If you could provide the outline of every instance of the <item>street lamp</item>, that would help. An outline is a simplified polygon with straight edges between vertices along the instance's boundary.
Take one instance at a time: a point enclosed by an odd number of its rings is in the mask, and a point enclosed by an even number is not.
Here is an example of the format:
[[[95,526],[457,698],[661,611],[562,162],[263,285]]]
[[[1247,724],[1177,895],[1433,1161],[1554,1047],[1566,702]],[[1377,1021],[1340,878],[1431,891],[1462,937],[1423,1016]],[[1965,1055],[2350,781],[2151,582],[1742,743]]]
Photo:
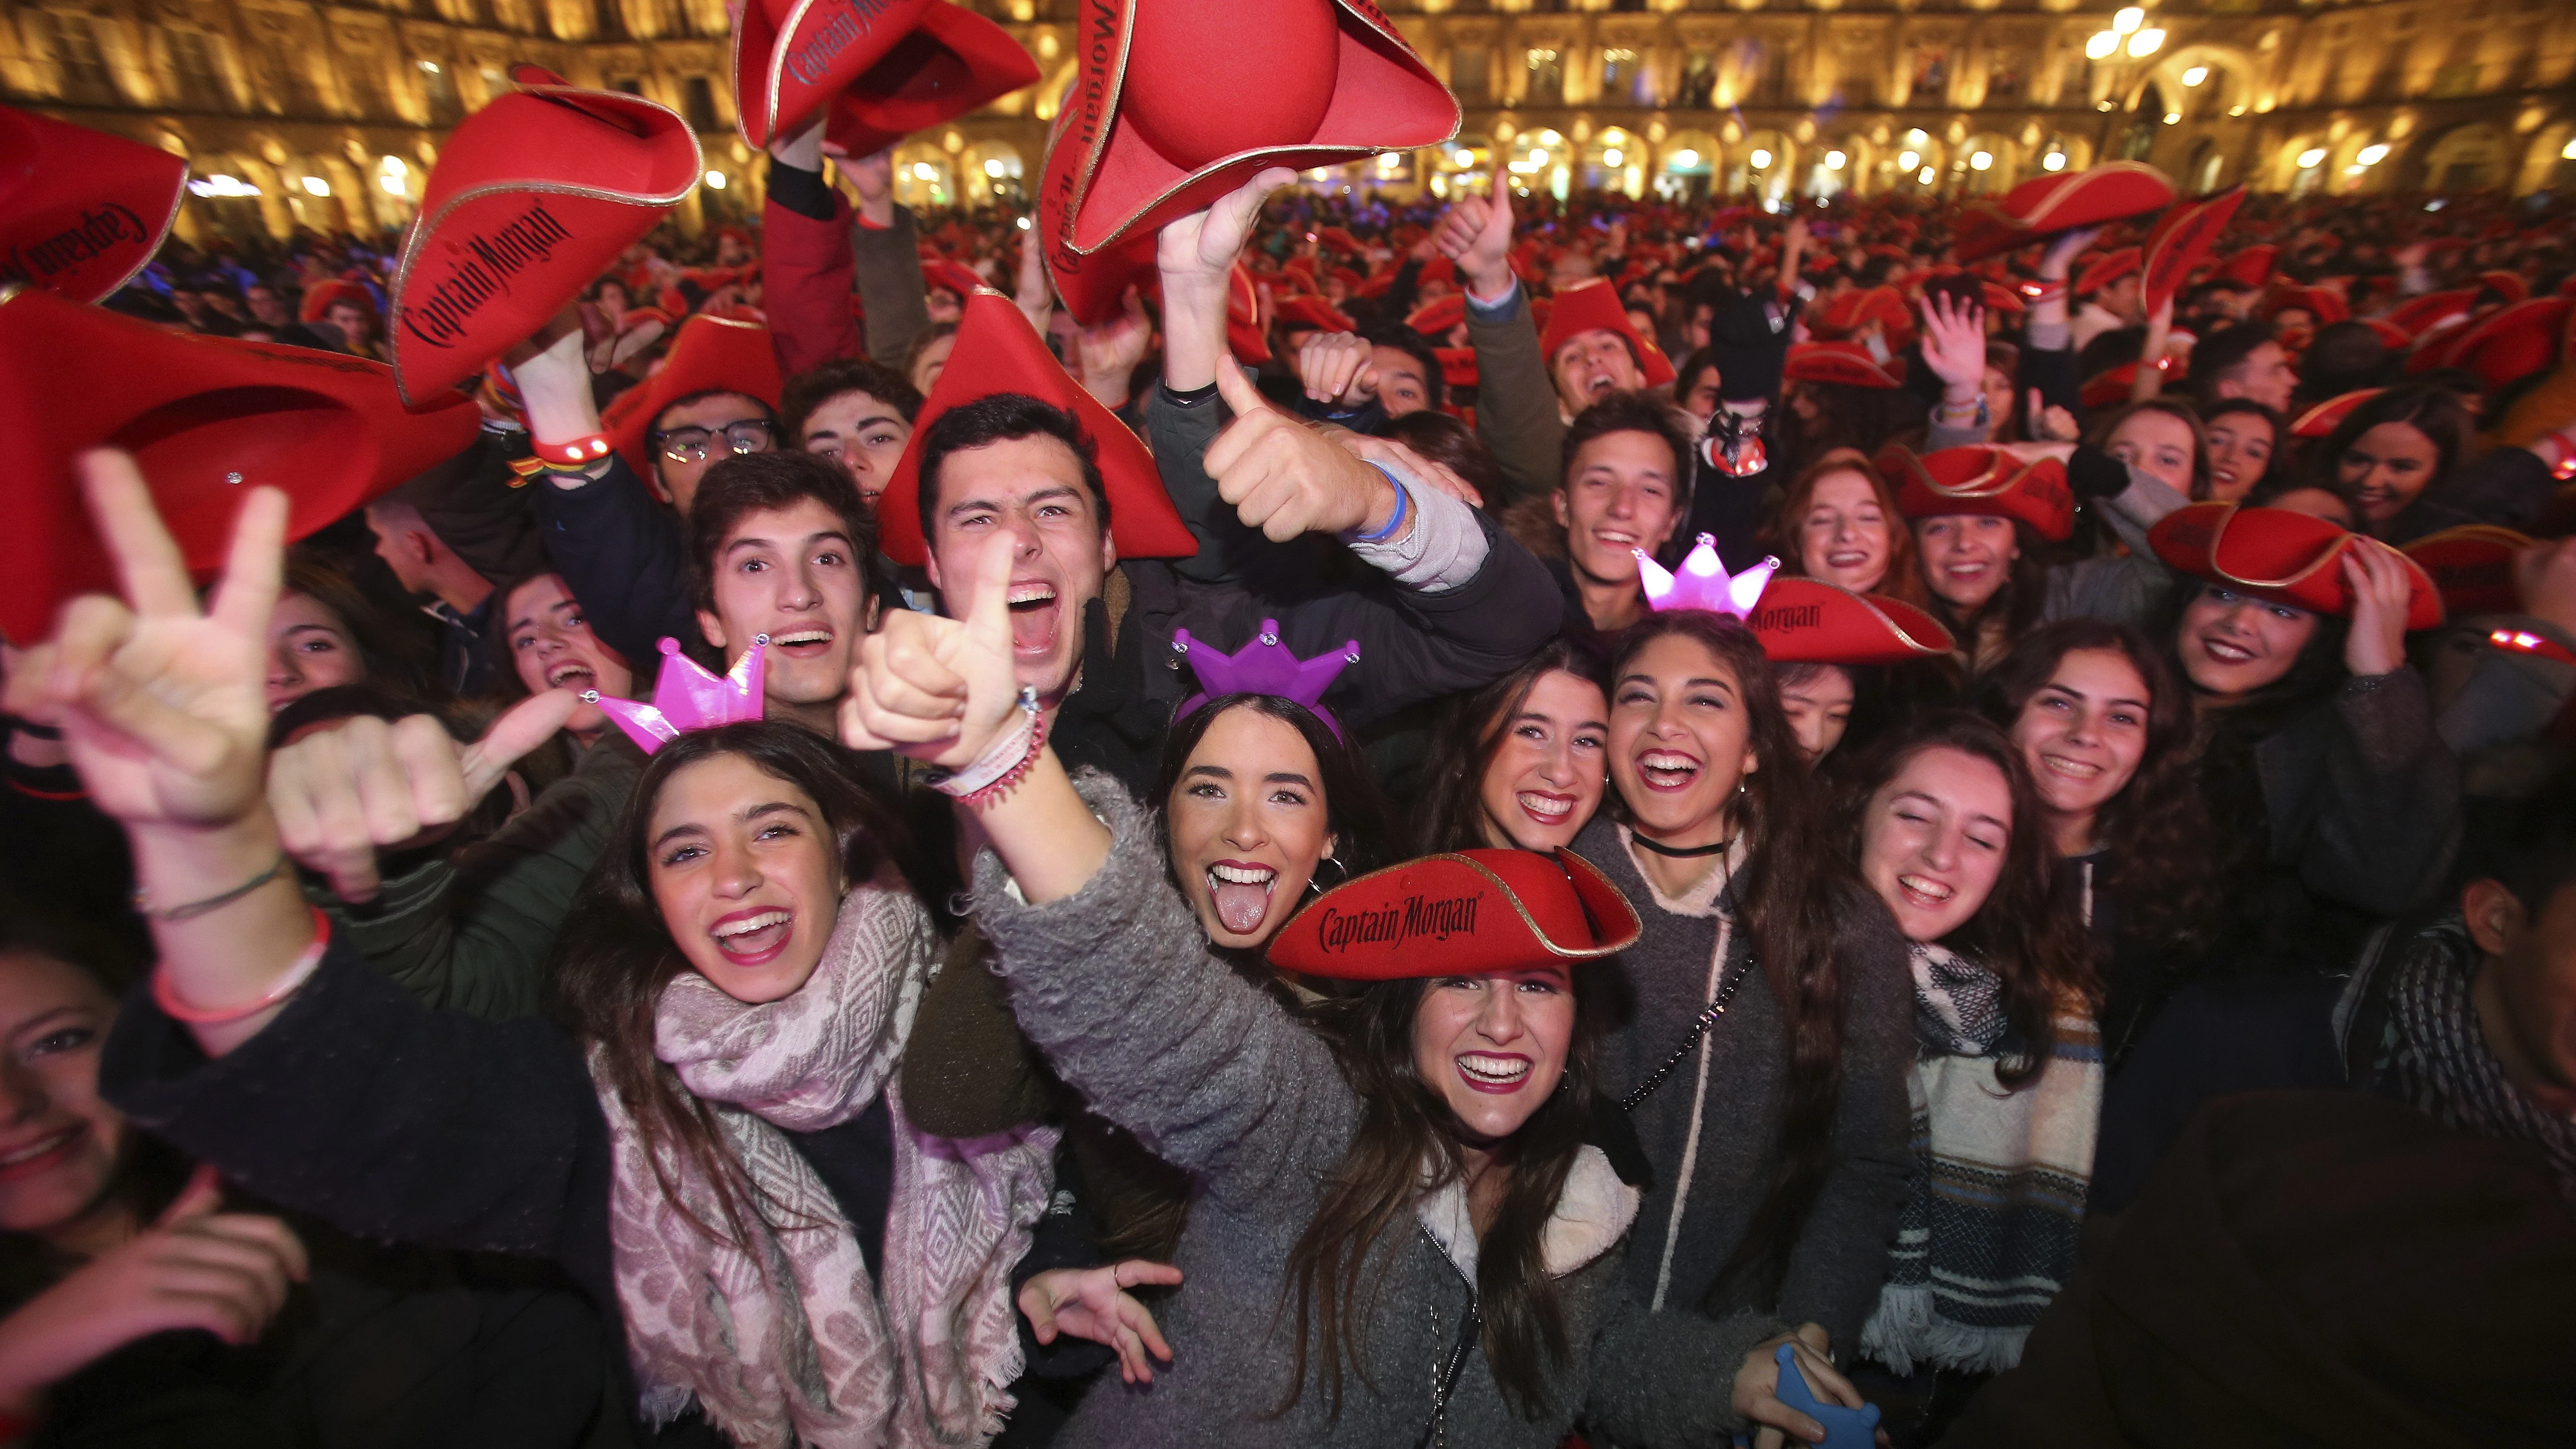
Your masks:
[[[2116,12],[2113,19],[2112,28],[2115,33],[2125,36],[2137,32],[2143,26],[2145,13],[2142,7],[2131,6],[2123,8]]]
[[[2326,148],[2318,147],[2303,151],[2296,159],[2301,170],[2312,169],[2322,163],[2328,154]]]
[[[2084,47],[2087,60],[2098,61],[2106,59],[2116,53],[2121,44],[2121,37],[2113,31],[2101,31],[2090,37]]]
[[[2363,167],[2375,165],[2386,157],[2390,149],[2387,144],[2381,143],[2364,147],[2355,155],[2355,160]]]
[[[1767,169],[1772,163],[1773,157],[1771,152],[1766,149],[1757,149],[1750,153],[1749,160],[1753,169],[1758,170]]]
[[[2128,38],[2127,53],[2134,58],[2144,58],[2152,55],[2160,48],[2165,38],[2165,31],[2159,28],[2142,29]]]

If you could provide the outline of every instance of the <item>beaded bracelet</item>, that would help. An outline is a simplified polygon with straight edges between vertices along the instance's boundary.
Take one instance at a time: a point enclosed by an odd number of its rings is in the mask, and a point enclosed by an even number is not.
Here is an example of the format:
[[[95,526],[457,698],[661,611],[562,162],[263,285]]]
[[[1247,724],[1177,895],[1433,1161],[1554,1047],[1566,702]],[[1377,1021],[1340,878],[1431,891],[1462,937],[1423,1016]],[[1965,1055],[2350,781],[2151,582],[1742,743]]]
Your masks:
[[[315,924],[315,938],[268,991],[251,1002],[235,1007],[213,1009],[194,1006],[178,999],[171,989],[166,969],[154,969],[152,992],[156,1006],[169,1018],[193,1025],[219,1025],[239,1021],[282,1002],[306,984],[324,958],[330,937],[329,918],[317,908],[312,911]]]
[[[1010,732],[997,738],[972,762],[956,772],[933,771],[928,780],[932,787],[971,807],[978,807],[1014,787],[1033,767],[1043,747],[1046,733],[1045,716],[1037,705],[1033,687],[1023,686],[1020,693],[1021,722]]]

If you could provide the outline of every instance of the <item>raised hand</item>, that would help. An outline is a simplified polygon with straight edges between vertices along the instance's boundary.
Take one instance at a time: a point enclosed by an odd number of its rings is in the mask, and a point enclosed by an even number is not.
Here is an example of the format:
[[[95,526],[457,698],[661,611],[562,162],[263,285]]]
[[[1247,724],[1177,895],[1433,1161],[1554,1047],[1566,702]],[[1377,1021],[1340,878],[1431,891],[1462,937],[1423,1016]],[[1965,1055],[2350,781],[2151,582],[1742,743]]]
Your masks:
[[[1973,304],[1955,304],[1946,293],[1933,292],[1920,303],[1924,327],[1922,351],[1927,366],[1945,383],[1945,398],[1956,405],[1973,402],[1979,394],[1985,365],[1986,343],[1983,307]]]
[[[0,1321],[0,1405],[27,1405],[40,1390],[125,1345],[155,1333],[196,1328],[236,1346],[254,1342],[283,1306],[291,1282],[304,1280],[309,1270],[304,1247],[288,1225],[273,1216],[219,1213],[220,1191],[211,1168],[201,1167],[156,1223],[133,1239],[92,1259]]]
[[[1157,237],[1157,265],[1162,284],[1165,384],[1176,391],[1191,392],[1214,383],[1219,360],[1228,355],[1226,314],[1232,269],[1271,193],[1294,180],[1295,172],[1279,166],[1262,170],[1205,209],[1166,223]]]
[[[1236,415],[1210,445],[1202,462],[1224,501],[1235,507],[1242,522],[1281,543],[1309,532],[1375,532],[1390,523],[1397,505],[1397,491],[1387,478],[1331,438],[1271,406],[1231,358],[1216,367],[1219,392]]]
[[[1121,311],[1096,326],[1079,328],[1075,336],[1075,372],[1078,382],[1104,406],[1113,409],[1125,405],[1130,393],[1129,379],[1148,351],[1153,328],[1141,297],[1132,286],[1124,294]]]
[[[1462,197],[1451,205],[1436,228],[1433,238],[1442,253],[1452,259],[1468,280],[1470,296],[1496,301],[1508,290],[1511,279],[1508,258],[1513,239],[1513,218],[1508,170],[1498,156],[1489,198]]]
[[[2073,260],[2098,239],[2104,228],[2096,226],[2073,229],[2060,235],[2044,254],[2038,273],[2043,280],[2063,280],[2068,276]]]
[[[1376,398],[1373,345],[1357,334],[1311,330],[1301,338],[1294,366],[1307,396],[1317,402],[1355,409]]]
[[[2034,441],[2073,443],[2081,439],[2081,429],[2072,413],[2064,407],[2046,404],[2041,389],[2032,388],[2027,390],[2024,415]]]
[[[199,829],[236,822],[258,805],[268,715],[263,689],[267,627],[280,587],[288,503],[277,489],[254,488],[241,500],[223,583],[202,612],[178,547],[164,526],[132,458],[102,449],[82,456],[80,467],[92,518],[116,565],[125,599],[89,594],[65,606],[52,640],[29,651],[7,683],[7,709],[24,717],[56,719],[93,804],[132,829]]]
[[[1020,1290],[1017,1302],[1039,1344],[1051,1344],[1063,1332],[1112,1347],[1117,1354],[1124,1383],[1152,1383],[1153,1372],[1148,1353],[1168,1364],[1173,1356],[1150,1311],[1124,1290],[1135,1287],[1179,1285],[1184,1275],[1177,1267],[1140,1260],[1131,1260],[1096,1268],[1047,1270],[1032,1277]]]
[[[2362,536],[2346,549],[2340,567],[2355,602],[2344,653],[2347,670],[2355,677],[2374,677],[2392,673],[2406,663],[2404,643],[2407,617],[2412,591],[2412,575],[2401,555],[2385,545]]]
[[[859,214],[871,225],[882,227],[892,224],[894,203],[893,198],[892,147],[888,147],[862,157],[841,157],[841,170],[851,181],[859,197]],[[820,148],[829,153],[829,145]]]
[[[1051,279],[1044,261],[1044,249],[1037,239],[1036,219],[1033,213],[1022,218],[1014,299],[1017,306],[1029,320],[1033,330],[1042,337],[1047,333],[1051,319],[1053,298]]]
[[[378,851],[428,845],[469,814],[514,763],[558,732],[582,703],[572,692],[558,689],[536,694],[500,716],[478,742],[460,745],[432,715],[416,715],[392,723],[362,715],[288,744],[271,755],[266,791],[284,849],[299,864],[325,874],[344,901],[370,900],[379,892]]]
[[[1019,552],[1016,537],[998,529],[976,554],[974,577],[943,581],[969,605],[962,621],[906,610],[890,611],[880,629],[861,640],[839,716],[842,740],[851,749],[893,751],[951,770],[975,762],[1006,724],[1017,704],[1008,603],[1009,579]]]

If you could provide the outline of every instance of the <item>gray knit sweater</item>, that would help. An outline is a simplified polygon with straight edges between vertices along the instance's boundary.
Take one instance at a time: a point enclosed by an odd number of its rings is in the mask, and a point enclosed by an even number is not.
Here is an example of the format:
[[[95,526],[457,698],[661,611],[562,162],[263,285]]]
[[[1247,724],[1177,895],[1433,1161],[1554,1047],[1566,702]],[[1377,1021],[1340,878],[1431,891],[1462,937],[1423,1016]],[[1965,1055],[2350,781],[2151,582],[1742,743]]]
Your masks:
[[[1736,1305],[1710,1293],[1768,1189],[1778,1156],[1774,1141],[1789,1061],[1783,1007],[1762,970],[1752,969],[1704,1040],[1630,1116],[1655,1175],[1631,1238],[1628,1272],[1641,1300],[1666,1307],[1732,1310]],[[1791,1253],[1776,1312],[1786,1322],[1817,1321],[1829,1331],[1836,1352],[1849,1352],[1879,1294],[1913,1163],[1906,1078],[1915,1055],[1912,985],[1901,938],[1881,905],[1855,885],[1838,904],[1837,958],[1843,982],[1842,1082],[1828,1174]],[[1624,1097],[1673,1053],[1708,1000],[1719,919],[1708,901],[1666,902],[1648,885],[1611,819],[1597,817],[1572,847],[1626,893],[1645,924],[1639,943],[1615,959],[1634,1009],[1604,1040],[1602,1079],[1609,1094]],[[1730,931],[1728,970],[1742,971],[1751,947],[1745,933]]]
[[[1209,952],[1200,924],[1166,878],[1147,816],[1103,777],[1085,774],[1084,795],[1115,835],[1106,864],[1078,895],[1034,909],[1016,900],[991,853],[977,860],[975,906],[1025,1032],[1098,1111],[1196,1179],[1196,1198],[1175,1259],[1187,1280],[1156,1312],[1176,1355],[1148,1387],[1096,1383],[1057,1442],[1065,1446],[1376,1446],[1413,1449],[1433,1419],[1435,1372],[1458,1344],[1473,1284],[1420,1221],[1405,1219],[1369,1252],[1375,1292],[1364,1320],[1363,1378],[1346,1373],[1339,1421],[1328,1421],[1314,1378],[1286,1413],[1271,1417],[1290,1389],[1292,1319],[1282,1314],[1287,1259],[1356,1129],[1359,1107],[1325,1044]],[[1627,1290],[1615,1246],[1558,1278],[1573,1353],[1543,1384],[1548,1410],[1533,1422],[1506,1405],[1479,1350],[1464,1360],[1438,1444],[1554,1449],[1577,1416],[1623,1446],[1720,1446],[1741,1423],[1728,1404],[1735,1367],[1776,1325],[1750,1314],[1719,1322],[1691,1314],[1647,1314]]]

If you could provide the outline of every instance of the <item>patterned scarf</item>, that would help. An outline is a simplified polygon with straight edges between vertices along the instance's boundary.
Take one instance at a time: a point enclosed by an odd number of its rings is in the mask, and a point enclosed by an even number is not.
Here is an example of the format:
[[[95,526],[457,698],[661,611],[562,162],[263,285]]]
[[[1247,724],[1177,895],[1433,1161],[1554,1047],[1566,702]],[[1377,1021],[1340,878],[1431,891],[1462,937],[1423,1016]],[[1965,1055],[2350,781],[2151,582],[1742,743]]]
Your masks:
[[[2483,957],[2456,915],[2418,932],[2401,949],[2390,984],[2386,1069],[2395,1094],[2450,1128],[2479,1136],[2535,1143],[2544,1152],[2572,1201],[2576,1199],[2576,1123],[2537,1104],[2509,1082],[2485,1037],[2470,992]]]
[[[1910,952],[1917,993],[1918,1062],[1909,1077],[1916,1165],[1890,1261],[1890,1279],[1861,1335],[1861,1349],[1903,1375],[1923,1364],[1990,1372],[2014,1365],[2030,1329],[2074,1267],[2095,1145],[2104,1075],[2098,1028],[2081,1012],[2059,1016],[2051,1058],[2036,1077],[2008,1092],[1995,1077],[2006,1026],[1999,977],[1981,965],[1936,945],[1913,942]]]
[[[748,1247],[712,1240],[688,1222],[682,1203],[703,1222],[724,1222],[715,1186],[675,1151],[662,1154],[677,1200],[658,1183],[637,1125],[615,1093],[601,1087],[612,1145],[611,1229],[618,1294],[646,1418],[667,1423],[694,1401],[742,1449],[981,1445],[1014,1405],[1005,1389],[1023,1367],[1008,1280],[1051,1196],[1053,1128],[964,1142],[928,1137],[907,1124],[892,1077],[937,950],[927,913],[904,890],[873,882],[848,893],[815,973],[794,995],[758,1006],[737,1001],[692,972],[675,977],[656,1006],[656,1052],[714,1112],[753,1189],[759,1223]],[[892,1115],[895,1160],[880,1283],[872,1283],[852,1224],[786,1134],[820,1130],[856,1118],[883,1090]]]

